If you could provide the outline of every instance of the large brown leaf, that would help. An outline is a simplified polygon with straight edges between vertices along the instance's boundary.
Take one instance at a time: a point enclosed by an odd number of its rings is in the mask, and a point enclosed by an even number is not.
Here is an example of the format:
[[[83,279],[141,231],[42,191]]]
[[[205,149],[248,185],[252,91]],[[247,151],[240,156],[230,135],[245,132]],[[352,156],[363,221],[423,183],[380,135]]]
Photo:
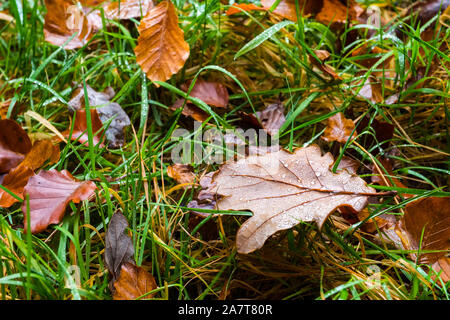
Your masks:
[[[121,267],[120,275],[118,279],[114,284],[115,291],[113,297],[114,300],[135,300],[153,290],[157,288],[156,282],[153,276],[144,269],[131,263],[124,263]],[[149,299],[153,297],[153,294],[148,294],[142,299]]]
[[[113,277],[113,281],[118,280],[121,268],[124,263],[134,263],[134,248],[130,237],[124,233],[124,232],[128,226],[128,221],[122,213],[116,212],[111,219],[106,233],[105,262],[108,269]]]
[[[64,215],[67,206],[72,200],[75,204],[90,198],[95,194],[96,186],[92,181],[77,181],[67,170],[59,171],[53,169],[49,171],[42,171],[38,174],[30,178],[24,189],[24,195],[29,195],[30,217],[30,221],[31,231],[33,234],[41,232],[47,229],[50,224],[56,224],[60,222]],[[24,224],[25,231],[27,228],[27,201],[23,202],[22,209],[25,219]]]
[[[32,148],[25,158],[17,167],[13,169],[5,176],[2,184],[9,190],[16,194],[19,197],[23,199],[23,190],[30,177],[34,175],[34,171],[39,168],[49,159],[51,164],[56,163],[59,159],[60,154],[59,151],[59,147],[55,145],[49,140],[36,141]],[[9,207],[18,201],[16,198],[3,190],[0,190],[0,207]]]
[[[420,250],[418,262],[433,264],[441,258],[445,256],[446,252],[450,247],[450,197],[427,197],[408,203],[405,208],[405,214],[400,221],[399,227],[407,236],[403,238],[408,243],[404,243],[405,248],[412,250]],[[426,253],[422,251],[431,251],[434,250],[440,250],[440,252]]]
[[[178,17],[174,5],[169,1],[163,1],[150,10],[146,16],[142,19],[138,29],[140,34],[138,38],[138,44],[135,49],[136,58],[137,62],[150,80],[155,81],[166,81],[179,71],[184,65],[189,55],[189,46],[184,39],[184,34],[178,24]]]
[[[10,170],[15,167],[24,159],[25,155],[30,151],[32,146],[29,138],[26,132],[14,120],[5,119],[0,121],[0,173],[6,173]]]
[[[223,196],[217,202],[217,208],[221,210],[251,210],[254,215],[244,223],[238,231],[236,240],[238,252],[243,253],[248,253],[262,247],[267,238],[280,230],[288,229],[303,221],[316,221],[320,228],[331,212],[342,206],[352,207],[356,211],[361,211],[367,204],[368,196],[375,194],[373,189],[367,186],[361,178],[351,175],[345,170],[337,174],[332,173],[329,168],[333,163],[333,158],[330,153],[322,156],[320,148],[316,145],[305,148],[298,149],[292,154],[283,150],[260,156],[253,156],[223,165],[213,178],[213,186],[206,191]]]

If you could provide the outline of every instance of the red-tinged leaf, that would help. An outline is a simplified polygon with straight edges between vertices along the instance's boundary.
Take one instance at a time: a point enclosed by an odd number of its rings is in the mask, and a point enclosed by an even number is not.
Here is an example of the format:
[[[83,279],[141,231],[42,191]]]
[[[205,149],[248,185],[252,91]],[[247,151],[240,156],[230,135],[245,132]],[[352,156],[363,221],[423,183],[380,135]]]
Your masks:
[[[183,31],[178,24],[178,18],[175,7],[171,1],[162,1],[156,6],[149,10],[148,14],[142,19],[138,29],[140,34],[137,40],[138,44],[135,48],[136,60],[151,81],[165,81],[169,79],[181,69],[184,65],[189,56],[189,45],[184,39],[184,35]]]
[[[226,11],[226,15],[228,15],[228,16],[244,12],[245,11],[253,11],[257,10],[261,11],[265,11],[268,9],[266,8],[257,6],[253,4],[247,4],[243,3],[241,4],[234,4]]]
[[[0,173],[6,173],[10,170],[15,167],[24,159],[25,155],[30,151],[32,146],[29,138],[27,134],[14,120],[5,119],[0,121]]]
[[[56,163],[59,159],[59,147],[48,140],[36,141],[32,148],[23,161],[15,168],[10,171],[4,178],[3,185],[23,200],[23,190],[30,177],[34,175],[34,170],[39,168],[49,159],[51,164]],[[4,190],[0,190],[0,207],[9,207],[18,201],[15,197],[12,196]]]
[[[104,6],[105,16],[109,19],[122,19],[139,18],[146,15],[150,9],[154,7],[153,0],[121,0],[116,2],[111,2]]]
[[[67,138],[71,138],[71,140],[76,140],[80,143],[88,145],[89,138],[88,134],[87,119],[86,109],[82,109],[75,112],[75,118],[73,128],[72,135],[70,135],[71,131],[70,126],[66,131],[62,132],[62,135]],[[100,119],[98,114],[97,109],[90,109],[93,137],[93,144],[96,145],[101,143],[101,139],[103,132],[102,127],[103,125]]]
[[[88,199],[95,195],[96,185],[90,181],[77,181],[67,170],[59,171],[54,169],[49,171],[42,171],[29,179],[27,184],[24,189],[24,195],[29,195],[30,219],[31,232],[34,234],[46,230],[49,225],[61,222],[67,206],[71,201],[75,203]],[[27,224],[27,205],[25,200],[22,206],[25,218],[24,227],[26,232]]]
[[[128,226],[128,222],[124,215],[118,211],[111,218],[106,234],[105,243],[106,241],[105,254],[105,263],[109,271],[113,277],[113,282],[119,278],[120,271],[124,263],[134,263],[134,248],[130,237],[124,233],[124,232]]]
[[[156,282],[154,278],[151,274],[141,267],[135,265],[131,263],[124,263],[121,267],[120,276],[114,284],[115,291],[113,297],[114,300],[135,300],[144,295],[147,295],[141,299],[148,299],[152,298],[155,294],[146,294],[157,288]]]
[[[356,136],[355,125],[353,121],[349,119],[346,119],[342,113],[338,113],[327,119],[329,120],[326,128],[321,138],[328,142],[336,141],[341,143],[345,143],[351,138],[355,138]]]

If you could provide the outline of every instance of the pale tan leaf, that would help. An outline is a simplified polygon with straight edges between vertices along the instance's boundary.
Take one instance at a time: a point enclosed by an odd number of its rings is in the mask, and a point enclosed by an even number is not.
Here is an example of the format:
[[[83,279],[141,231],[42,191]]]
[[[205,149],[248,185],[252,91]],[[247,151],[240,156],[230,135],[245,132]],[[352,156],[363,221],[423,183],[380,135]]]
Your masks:
[[[138,44],[135,49],[136,59],[138,63],[151,81],[165,81],[178,72],[184,65],[189,55],[189,46],[184,39],[184,34],[178,24],[178,19],[175,7],[170,1],[163,1],[149,11],[147,15],[142,19],[138,29],[140,34],[138,38]]]
[[[244,223],[238,231],[236,240],[238,252],[243,253],[249,253],[263,246],[266,239],[278,231],[288,229],[303,221],[316,221],[320,228],[331,212],[342,206],[349,206],[358,211],[362,210],[367,204],[368,195],[375,195],[374,189],[370,188],[361,178],[351,175],[345,170],[337,174],[332,173],[329,169],[334,160],[330,153],[322,156],[319,146],[314,145],[309,147],[298,149],[292,154],[283,150],[260,156],[253,156],[223,165],[213,178],[213,185],[206,191],[222,196],[217,202],[217,209],[224,210],[251,210],[254,215]]]

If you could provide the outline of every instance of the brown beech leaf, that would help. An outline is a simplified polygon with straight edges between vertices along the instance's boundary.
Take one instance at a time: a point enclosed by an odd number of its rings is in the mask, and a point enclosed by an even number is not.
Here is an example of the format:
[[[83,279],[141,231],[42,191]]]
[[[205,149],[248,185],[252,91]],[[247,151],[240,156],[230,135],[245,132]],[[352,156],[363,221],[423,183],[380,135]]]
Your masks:
[[[105,16],[109,19],[122,19],[139,18],[146,15],[150,9],[154,7],[153,0],[121,0],[116,2],[111,2],[104,6]]]
[[[346,119],[342,113],[338,113],[327,119],[328,121],[327,126],[321,138],[328,142],[337,141],[341,143],[345,143],[351,138],[355,138],[356,136],[355,125],[353,121],[349,119]],[[352,131],[353,135],[351,137]]]
[[[323,4],[323,0],[286,0],[281,0],[278,5],[273,12],[287,19],[291,20],[295,22],[297,21],[296,5],[296,1],[299,3],[300,14],[306,15],[319,12]],[[261,0],[262,6],[268,9],[277,1],[275,0]]]
[[[57,46],[61,46],[67,41],[76,33],[78,34],[64,46],[64,49],[75,49],[84,46],[92,37],[96,31],[102,27],[101,20],[98,10],[94,10],[77,4],[77,1],[71,0],[45,0],[45,4],[47,11],[45,17],[44,30],[45,40],[50,43]]]
[[[26,132],[14,121],[9,119],[0,120],[0,173],[6,173],[10,170],[15,167],[24,159],[25,155],[30,151],[32,146],[29,138]]]
[[[86,89],[90,106],[95,109],[96,115],[92,119],[94,133],[98,131],[103,125],[109,124],[105,132],[105,137],[110,148],[118,148],[124,145],[125,141],[124,132],[125,128],[131,124],[131,121],[126,113],[118,103],[109,101],[116,95],[114,91],[110,86],[103,92],[98,92],[88,85],[86,85]],[[85,108],[85,92],[83,86],[79,86],[74,92],[71,99],[68,104],[70,111],[81,110]],[[86,118],[86,112],[80,114],[81,116],[79,127],[80,135],[87,127]],[[87,140],[87,133],[84,138]]]
[[[105,243],[106,241],[105,254],[105,263],[113,278],[113,282],[118,279],[121,271],[122,265],[126,263],[134,263],[134,248],[130,237],[124,233],[124,232],[128,226],[128,221],[120,211],[115,212],[110,221],[106,234]]]
[[[156,282],[154,278],[151,274],[141,267],[135,265],[131,263],[124,263],[121,267],[120,276],[114,284],[115,291],[113,297],[114,300],[135,300],[153,290],[157,288]],[[149,294],[142,299],[149,299],[153,297],[153,294]]]
[[[420,250],[418,259],[419,263],[433,264],[441,258],[445,256],[446,252],[450,247],[450,197],[427,197],[408,203],[405,208],[405,213],[399,223],[399,227],[406,235],[405,239],[407,243],[403,243],[404,247],[410,250]],[[422,251],[431,251],[433,250],[440,250],[440,252],[426,253]]]
[[[234,4],[226,11],[226,15],[232,15],[244,12],[245,11],[253,11],[257,10],[261,11],[265,11],[267,10],[266,8],[257,6],[253,4],[248,4],[243,3],[239,4]]]
[[[266,239],[278,231],[288,229],[298,224],[302,221],[316,221],[320,228],[329,215],[336,209],[342,206],[351,206],[356,212],[361,210],[368,204],[368,195],[375,195],[374,189],[367,186],[364,180],[345,171],[333,175],[329,168],[334,161],[332,155],[328,153],[323,156],[319,147],[314,145],[309,147],[297,149],[293,154],[283,150],[267,154],[263,156],[252,156],[233,162],[225,163],[213,177],[212,185],[207,192],[223,196],[217,202],[216,209],[225,210],[251,210],[254,215],[244,223],[238,231],[236,241],[238,252],[243,253],[249,253],[263,246]]]
[[[61,134],[66,138],[71,138],[71,140],[76,140],[81,143],[88,145],[88,136],[87,117],[85,109],[80,109],[75,112],[75,117],[72,134],[70,135],[71,131],[70,127],[65,131]],[[90,109],[91,116],[92,130],[94,135],[93,138],[93,144],[96,145],[100,143],[103,130],[102,129],[103,125],[97,112],[97,109]]]
[[[171,108],[171,109],[175,110],[183,106],[184,103],[184,106],[182,112],[182,114],[188,117],[192,117],[195,120],[201,122],[205,121],[209,116],[209,114],[200,108],[195,105],[188,102],[186,102],[186,104],[184,99],[179,99],[174,102],[174,103]]]
[[[58,162],[60,154],[59,147],[48,140],[36,141],[32,148],[21,163],[15,168],[10,171],[4,178],[3,185],[18,196],[23,199],[23,190],[30,177],[34,175],[34,171],[39,168],[49,159],[51,164]],[[17,199],[3,190],[0,190],[0,207],[9,207],[18,201]]]
[[[176,164],[172,165],[167,168],[167,172],[168,176],[176,180],[178,183],[187,185],[187,187],[191,187],[192,185],[195,181],[196,177],[194,173],[193,174],[193,170],[192,166],[183,164]]]
[[[184,34],[178,23],[178,18],[175,7],[171,1],[163,1],[149,11],[148,14],[142,19],[138,29],[140,34],[138,38],[138,44],[134,49],[137,62],[150,80],[155,81],[165,81],[171,78],[172,75],[177,73],[184,65],[189,56],[189,45],[184,39]]]
[[[91,181],[77,181],[67,170],[59,171],[53,169],[49,171],[40,171],[38,174],[31,177],[24,189],[24,195],[29,195],[30,219],[31,232],[34,234],[39,233],[47,229],[50,224],[56,224],[61,222],[68,204],[72,201],[75,203],[88,199],[95,195],[96,185]],[[24,229],[27,230],[27,204],[25,200],[21,208],[24,213]]]
[[[224,108],[228,106],[229,96],[227,89],[223,84],[216,82],[210,82],[198,79],[195,83],[192,89],[189,94],[191,96],[199,99],[211,106],[220,107]],[[187,93],[190,86],[191,81],[189,81],[181,85],[181,89]]]

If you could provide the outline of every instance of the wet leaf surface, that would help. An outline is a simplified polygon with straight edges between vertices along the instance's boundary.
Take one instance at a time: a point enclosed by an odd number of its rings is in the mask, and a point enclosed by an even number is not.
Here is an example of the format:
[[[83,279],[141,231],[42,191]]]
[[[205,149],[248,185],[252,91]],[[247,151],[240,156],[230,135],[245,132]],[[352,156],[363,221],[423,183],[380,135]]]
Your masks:
[[[131,263],[124,263],[121,267],[120,276],[114,284],[115,291],[113,297],[114,300],[135,300],[146,294],[151,291],[157,288],[156,282],[153,276],[144,269]],[[149,294],[141,299],[149,299],[153,297],[153,294]]]
[[[329,167],[334,161],[330,153],[322,156],[320,150],[316,145],[307,148],[297,149],[293,155],[283,150],[263,156],[250,157],[234,162],[223,165],[213,178],[213,185],[206,192],[223,196],[217,203],[216,208],[222,210],[251,210],[254,215],[244,223],[238,231],[236,241],[238,252],[243,253],[249,253],[262,247],[267,238],[278,231],[291,228],[302,221],[316,221],[320,228],[331,212],[343,205],[350,206],[357,211],[362,210],[367,204],[368,194],[375,194],[373,189],[367,186],[363,180],[344,171],[337,174],[330,173]]]

